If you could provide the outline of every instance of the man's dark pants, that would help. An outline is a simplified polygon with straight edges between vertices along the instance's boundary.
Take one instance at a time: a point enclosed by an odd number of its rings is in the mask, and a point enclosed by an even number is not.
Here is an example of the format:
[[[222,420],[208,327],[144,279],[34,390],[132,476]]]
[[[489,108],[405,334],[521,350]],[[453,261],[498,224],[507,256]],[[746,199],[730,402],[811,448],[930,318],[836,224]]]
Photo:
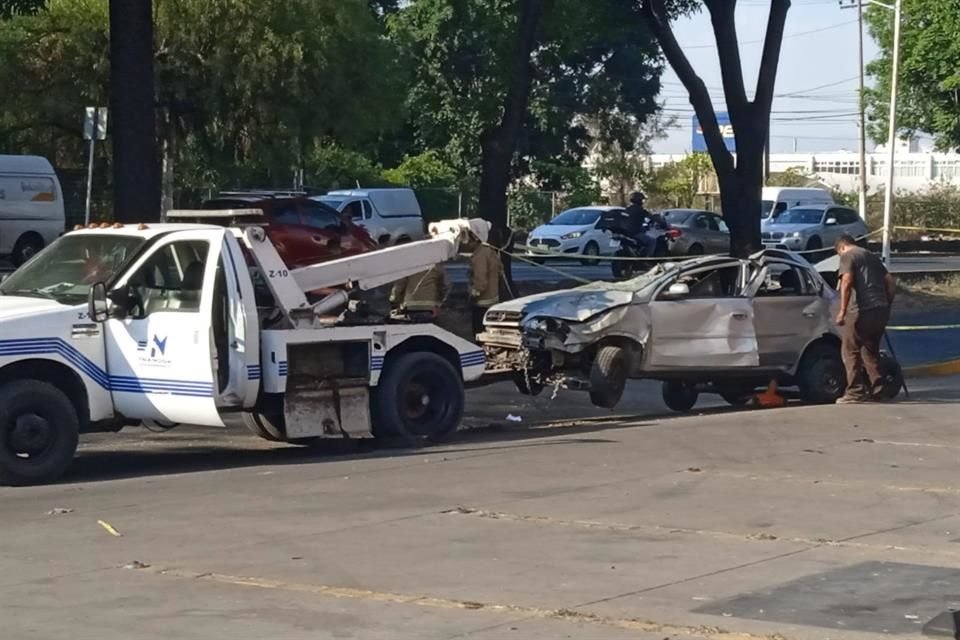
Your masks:
[[[473,305],[472,307],[471,314],[472,329],[474,334],[478,334],[484,332],[484,317],[489,308],[490,307]]]
[[[866,396],[868,391],[865,382],[869,383],[871,388],[876,387],[883,378],[879,362],[880,344],[889,320],[889,306],[864,310],[860,310],[855,314],[848,315],[843,331],[842,344],[842,355],[847,377],[847,396]],[[862,379],[865,373],[868,380]]]

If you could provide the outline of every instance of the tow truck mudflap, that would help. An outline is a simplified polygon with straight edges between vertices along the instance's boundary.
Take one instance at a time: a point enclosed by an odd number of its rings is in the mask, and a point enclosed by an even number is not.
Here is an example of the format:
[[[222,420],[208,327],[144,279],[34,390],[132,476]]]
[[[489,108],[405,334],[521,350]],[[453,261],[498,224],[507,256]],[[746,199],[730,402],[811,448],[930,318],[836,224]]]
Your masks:
[[[318,388],[288,388],[284,405],[284,414],[287,437],[293,439],[318,437],[349,438],[372,437],[369,403],[369,388],[365,379],[357,380],[338,380],[333,384]]]

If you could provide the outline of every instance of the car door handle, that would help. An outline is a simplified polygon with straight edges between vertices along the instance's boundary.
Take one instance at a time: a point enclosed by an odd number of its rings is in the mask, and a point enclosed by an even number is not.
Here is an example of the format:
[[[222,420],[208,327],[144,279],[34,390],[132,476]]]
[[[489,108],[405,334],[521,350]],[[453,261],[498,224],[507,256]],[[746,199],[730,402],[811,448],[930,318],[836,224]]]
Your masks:
[[[735,312],[731,314],[731,318],[738,320],[745,320],[748,318],[748,314],[744,312]]]

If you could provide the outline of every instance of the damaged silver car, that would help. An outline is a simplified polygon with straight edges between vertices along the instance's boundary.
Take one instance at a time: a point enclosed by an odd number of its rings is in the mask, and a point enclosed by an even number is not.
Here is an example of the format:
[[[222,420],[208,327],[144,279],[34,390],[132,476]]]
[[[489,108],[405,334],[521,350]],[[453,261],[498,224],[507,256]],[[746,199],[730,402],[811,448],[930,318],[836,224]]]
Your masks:
[[[510,375],[522,393],[537,394],[549,383],[588,391],[593,404],[611,409],[620,401],[628,378],[663,380],[663,399],[673,411],[691,410],[700,393],[717,393],[734,406],[746,403],[757,388],[776,378],[782,387],[796,387],[802,400],[828,404],[843,394],[845,383],[838,329],[834,322],[839,296],[804,258],[783,250],[765,250],[745,259],[711,256],[683,262],[661,264],[640,277],[616,283],[601,282],[517,299],[493,306],[485,316],[485,329],[479,338],[486,351],[490,371]]]

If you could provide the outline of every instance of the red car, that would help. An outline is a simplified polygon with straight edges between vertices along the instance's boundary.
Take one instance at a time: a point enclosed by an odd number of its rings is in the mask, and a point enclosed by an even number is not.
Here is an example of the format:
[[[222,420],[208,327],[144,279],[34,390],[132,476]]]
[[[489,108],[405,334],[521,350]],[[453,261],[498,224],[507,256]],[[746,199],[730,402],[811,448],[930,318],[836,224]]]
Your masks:
[[[377,249],[377,244],[363,228],[343,219],[335,209],[302,196],[264,193],[225,193],[204,203],[203,209],[210,210],[258,208],[262,210],[268,222],[266,232],[289,268],[296,268],[371,251]]]

